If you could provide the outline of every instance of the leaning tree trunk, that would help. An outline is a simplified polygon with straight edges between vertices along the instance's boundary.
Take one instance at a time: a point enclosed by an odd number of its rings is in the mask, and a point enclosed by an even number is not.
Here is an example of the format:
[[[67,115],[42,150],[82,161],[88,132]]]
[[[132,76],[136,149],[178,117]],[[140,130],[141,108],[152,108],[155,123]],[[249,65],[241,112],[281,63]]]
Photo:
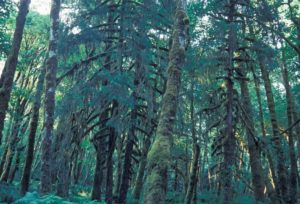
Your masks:
[[[273,180],[275,187],[278,187],[278,182],[274,166],[274,163],[269,150],[268,148],[265,148],[264,154],[266,155],[269,166],[267,164],[267,166],[264,171],[266,188],[270,198],[271,198],[272,202],[277,203],[278,201],[276,197],[276,191],[272,184],[272,180]],[[266,138],[266,133],[264,119],[263,110],[262,106],[259,80],[255,72],[254,68],[251,63],[250,67],[254,79],[255,91],[257,99],[259,112],[259,118],[261,129],[263,139],[264,138]],[[271,172],[272,179],[267,175],[269,174],[269,168]]]
[[[29,8],[30,0],[21,0],[20,3],[19,11],[16,20],[16,26],[15,31],[13,36],[12,47],[8,56],[8,58],[5,64],[3,72],[0,79],[0,145],[2,141],[2,133],[4,125],[5,117],[9,102],[12,89],[13,81],[16,69],[18,58],[20,48],[25,24],[26,18]]]
[[[266,69],[263,57],[261,53],[257,53],[260,68],[262,75],[263,80],[266,94],[267,98],[267,102],[269,110],[272,128],[274,140],[274,144],[277,156],[277,170],[278,178],[280,193],[281,198],[286,202],[288,202],[287,177],[286,179],[287,171],[287,170],[285,166],[285,159],[284,152],[282,144],[282,139],[280,135],[275,108],[275,104],[272,90],[271,85],[271,83],[267,69]]]
[[[14,124],[12,127],[12,133],[11,133],[9,145],[7,154],[6,155],[4,170],[1,176],[0,180],[6,183],[9,177],[9,173],[11,169],[12,162],[15,155],[15,153],[18,143],[20,139],[18,136],[20,131],[21,128],[22,130],[22,121],[24,114],[25,107],[27,102],[27,99],[23,99],[19,98],[17,103],[19,104],[16,109],[16,113]]]
[[[55,100],[56,78],[56,71],[58,63],[57,54],[58,41],[59,23],[59,16],[61,1],[59,0],[52,0],[51,5],[51,10],[50,14],[51,22],[50,30],[49,51],[49,57],[47,62],[46,81],[45,106],[45,111],[44,128],[45,126],[44,137],[42,143],[42,154],[41,175],[40,192],[43,194],[49,193],[51,190],[51,147],[53,134],[54,114]]]
[[[26,146],[20,146],[19,148],[18,146],[17,153],[15,163],[13,169],[12,167],[12,171],[10,173],[8,184],[9,183],[11,184],[14,180],[16,173],[16,171],[17,173],[20,167],[20,163],[21,155],[25,147]]]
[[[30,179],[32,165],[34,157],[34,149],[36,133],[38,125],[39,119],[39,111],[41,103],[41,99],[43,90],[43,86],[44,82],[45,74],[46,69],[43,67],[40,75],[38,81],[34,104],[33,103],[32,118],[30,124],[30,128],[28,137],[27,148],[27,152],[25,164],[21,181],[21,187],[20,191],[21,195],[23,195],[28,191]]]
[[[249,92],[248,85],[247,81],[242,79],[240,82],[242,99],[243,109],[244,121],[246,125],[247,133],[248,147],[250,159],[250,164],[252,175],[252,184],[254,188],[254,192],[255,198],[257,202],[263,202],[264,200],[264,187],[263,170],[260,158],[259,144],[256,140],[256,135],[253,133],[255,132],[254,125],[252,110],[251,98]],[[245,77],[247,76],[242,76]]]
[[[171,159],[172,134],[176,116],[177,106],[177,100],[180,87],[181,75],[181,71],[184,65],[185,57],[185,53],[189,43],[189,35],[188,31],[189,27],[189,20],[187,14],[185,13],[186,5],[186,0],[176,0],[175,20],[172,37],[172,43],[169,55],[168,77],[166,91],[163,97],[161,112],[158,124],[155,141],[148,155],[148,173],[145,185],[144,196],[144,204],[153,204],[155,203],[160,204],[165,202],[165,199],[167,187],[167,172],[170,165]]]

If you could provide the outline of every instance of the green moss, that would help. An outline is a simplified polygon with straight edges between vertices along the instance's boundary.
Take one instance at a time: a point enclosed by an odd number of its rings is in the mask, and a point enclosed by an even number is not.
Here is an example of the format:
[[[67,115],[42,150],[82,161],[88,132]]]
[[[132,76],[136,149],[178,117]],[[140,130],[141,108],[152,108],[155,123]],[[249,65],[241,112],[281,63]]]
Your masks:
[[[148,154],[148,164],[149,168],[152,168],[153,165],[157,165],[162,166],[162,165],[166,166],[169,165],[170,159],[170,149],[169,142],[164,138],[161,139],[157,138],[150,151]]]

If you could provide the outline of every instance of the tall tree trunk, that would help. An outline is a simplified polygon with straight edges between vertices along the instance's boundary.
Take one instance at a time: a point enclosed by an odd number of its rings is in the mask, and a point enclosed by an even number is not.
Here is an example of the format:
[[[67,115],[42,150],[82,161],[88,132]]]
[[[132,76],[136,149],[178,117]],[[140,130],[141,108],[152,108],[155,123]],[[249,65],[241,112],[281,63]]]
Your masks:
[[[200,147],[197,143],[196,131],[195,116],[194,111],[195,113],[194,106],[194,88],[195,84],[194,80],[194,73],[192,73],[191,76],[192,80],[191,84],[190,109],[191,131],[192,131],[193,151],[193,155],[192,159],[191,170],[189,179],[189,183],[187,189],[185,200],[185,204],[190,204],[192,200],[194,193],[195,189],[196,191],[197,179],[197,174],[198,166],[200,151]]]
[[[107,204],[111,204],[113,201],[113,154],[115,149],[116,137],[116,133],[114,129],[115,128],[110,127],[110,133],[108,145],[108,153],[106,163],[107,172],[106,175],[106,196],[105,200]]]
[[[131,178],[132,172],[131,173],[132,165],[132,157],[134,144],[134,140],[136,139],[135,131],[137,123],[137,115],[139,106],[138,102],[138,98],[141,90],[142,82],[144,81],[143,72],[143,67],[142,58],[139,53],[138,55],[137,53],[136,61],[136,65],[134,81],[134,90],[132,94],[133,100],[133,110],[132,108],[130,119],[131,123],[128,134],[128,139],[127,137],[126,143],[124,161],[122,177],[119,194],[118,201],[118,203],[126,203],[126,198],[129,186],[129,182]],[[139,50],[140,53],[143,50]]]
[[[7,182],[11,168],[11,167],[17,146],[20,139],[18,136],[19,134],[20,129],[24,129],[22,127],[22,121],[26,104],[27,103],[27,99],[24,99],[18,98],[17,102],[18,106],[16,108],[14,123],[12,127],[12,131],[11,133],[9,145],[5,160],[4,171],[2,172],[0,180],[6,182]],[[23,132],[22,130],[21,133]]]
[[[70,140],[70,138],[67,138],[67,135],[63,135],[65,136],[65,139],[63,139],[62,146],[60,149],[59,154],[60,154],[58,163],[57,182],[57,195],[64,198],[68,198],[69,194],[70,176],[70,158],[71,154],[69,149],[71,145],[67,140]]]
[[[9,53],[8,58],[5,64],[3,72],[0,79],[0,145],[2,142],[2,133],[4,125],[6,112],[8,108],[8,105],[10,98],[15,73],[18,59],[19,52],[21,44],[26,18],[29,8],[30,0],[21,0],[19,9],[18,14],[16,20],[16,26],[13,37],[12,43],[12,47]]]
[[[287,177],[286,179],[287,171],[287,170],[285,166],[285,159],[284,152],[282,144],[282,139],[280,135],[279,130],[277,119],[273,94],[271,86],[271,82],[269,78],[269,74],[265,66],[264,60],[262,54],[258,52],[257,54],[260,68],[261,71],[265,89],[270,116],[273,134],[274,139],[274,143],[277,156],[277,170],[278,178],[280,193],[281,198],[286,202],[288,202]]]
[[[192,200],[196,187],[197,183],[197,173],[199,157],[200,152],[200,148],[198,144],[195,144],[193,156],[192,165],[189,182],[187,191],[185,199],[185,204],[190,204]]]
[[[53,134],[54,115],[55,101],[56,77],[56,71],[58,63],[57,54],[58,41],[59,23],[59,16],[61,1],[59,0],[51,0],[51,10],[50,14],[51,22],[50,30],[49,49],[49,57],[47,62],[46,79],[45,107],[45,111],[44,126],[45,128],[44,133],[44,137],[42,143],[42,155],[41,174],[40,193],[45,194],[50,193],[51,189],[51,149]]]
[[[147,153],[148,153],[151,142],[149,136],[145,136],[148,137],[145,139],[144,146],[142,152],[142,154],[140,158],[138,170],[134,187],[133,194],[135,201],[138,202],[140,197],[141,189],[142,191],[144,175],[147,163]]]
[[[227,91],[226,96],[227,101],[226,106],[226,114],[225,123],[226,127],[225,132],[225,136],[226,138],[224,144],[224,169],[222,172],[223,176],[222,187],[224,198],[223,204],[227,204],[232,203],[234,191],[234,187],[232,183],[233,177],[233,169],[235,162],[236,142],[234,134],[235,134],[234,125],[234,114],[233,116],[234,110],[234,87],[233,76],[235,67],[233,61],[234,55],[237,45],[235,44],[236,40],[236,34],[234,28],[233,29],[234,23],[234,16],[235,12],[236,1],[232,0],[229,0],[228,9],[228,24],[229,28],[228,41],[228,57],[226,66],[225,71],[227,72],[226,81],[226,87]]]
[[[117,140],[117,159],[116,180],[114,188],[114,197],[116,197],[117,199],[118,195],[121,181],[122,173],[122,153],[123,141],[123,137],[125,136],[120,135],[119,139],[118,137]]]
[[[1,156],[0,169],[0,176],[1,176],[3,172],[6,159],[6,156],[8,152],[9,148],[9,140],[10,130],[8,129],[6,133],[6,135],[3,147],[4,148],[3,152]],[[9,119],[11,120],[10,123],[12,123],[13,118]],[[9,126],[11,126],[10,124]],[[12,129],[11,127],[10,129]]]
[[[167,82],[166,91],[164,94],[162,104],[161,113],[158,124],[155,141],[148,155],[148,173],[145,185],[144,196],[144,204],[164,203],[167,189],[167,172],[170,165],[171,159],[172,134],[176,116],[177,108],[177,100],[179,92],[181,79],[181,71],[184,65],[185,59],[185,53],[189,43],[189,35],[188,31],[189,27],[189,21],[185,12],[186,6],[186,0],[176,0],[175,22],[173,27],[172,42],[171,48],[169,54],[168,78]]]
[[[259,145],[255,139],[256,139],[256,135],[253,133],[255,132],[254,125],[251,100],[248,87],[248,84],[246,80],[241,80],[240,83],[241,89],[242,101],[244,112],[243,114],[246,125],[247,131],[248,148],[250,157],[250,164],[252,175],[252,184],[254,187],[254,191],[255,197],[257,202],[263,202],[264,200],[264,187],[263,170],[262,165],[260,160],[260,156]],[[243,72],[242,69],[241,72]],[[242,76],[245,77],[247,76]]]
[[[23,171],[21,182],[21,187],[20,191],[21,195],[23,195],[28,191],[31,174],[31,170],[34,157],[34,149],[36,133],[38,125],[39,119],[39,111],[41,104],[41,100],[45,75],[46,69],[43,67],[40,75],[38,81],[34,104],[33,103],[32,118],[30,124],[30,128],[28,137],[27,146],[27,152],[25,164]]]
[[[288,132],[288,143],[289,147],[290,167],[290,173],[289,177],[290,185],[290,189],[289,193],[290,199],[290,203],[296,203],[297,187],[297,176],[298,178],[297,171],[298,167],[297,166],[297,162],[295,149],[294,144],[294,133],[293,129],[290,128]],[[292,95],[291,88],[289,82],[288,70],[284,62],[280,60],[279,59],[279,63],[281,67],[282,71],[283,82],[285,89],[286,93],[287,109],[288,127],[291,127],[294,123],[295,122],[293,112],[294,114],[294,100]]]
[[[263,155],[266,155],[269,166],[265,167],[264,173],[265,177],[265,182],[268,194],[271,199],[273,203],[277,203],[278,201],[276,194],[278,193],[279,195],[279,190],[277,193],[272,184],[271,178],[268,176],[269,172],[268,170],[270,169],[273,182],[275,186],[278,190],[278,181],[275,170],[274,163],[269,150],[267,147]],[[259,80],[255,72],[254,68],[251,63],[251,65],[250,66],[254,80],[255,90],[258,104],[259,112],[259,118],[261,129],[262,135],[265,139],[267,137],[266,134],[264,119],[262,102],[261,99],[260,87]]]
[[[15,163],[13,169],[12,167],[12,171],[10,172],[9,181],[7,181],[11,184],[13,181],[15,177],[16,173],[19,169],[20,165],[20,160],[22,151],[24,150],[25,146],[20,146],[22,147],[18,147],[16,157]]]
[[[108,142],[108,152],[106,160],[106,185],[105,200],[107,204],[112,204],[113,200],[113,166],[114,162],[113,158],[113,154],[115,150],[117,133],[114,127],[108,126],[109,135]],[[108,20],[107,18],[108,26],[108,30],[113,30],[115,6],[111,4],[109,6]],[[111,60],[111,56],[109,53],[105,58],[104,62],[105,66],[105,68],[108,72],[112,71]],[[118,107],[118,105],[117,101],[113,100],[112,102],[112,106],[110,110],[110,117],[114,117],[113,116]],[[113,46],[111,41],[110,41],[106,43],[106,47],[105,50],[109,52],[112,49],[112,45]],[[113,33],[109,32],[108,34],[108,38],[112,37]],[[110,82],[108,82],[102,85],[106,85]]]
[[[125,204],[126,203],[126,199],[127,193],[129,186],[129,182],[131,177],[132,171],[131,173],[132,163],[131,164],[133,150],[134,140],[134,128],[133,126],[130,130],[129,135],[126,142],[125,152],[123,165],[123,169],[121,183],[119,192],[118,201],[117,203],[121,204]]]
[[[92,200],[101,201],[101,191],[103,176],[103,164],[102,166],[103,160],[103,156],[100,151],[97,150],[98,148],[102,148],[101,146],[96,148],[96,163],[94,178],[93,185],[92,195],[91,198]]]

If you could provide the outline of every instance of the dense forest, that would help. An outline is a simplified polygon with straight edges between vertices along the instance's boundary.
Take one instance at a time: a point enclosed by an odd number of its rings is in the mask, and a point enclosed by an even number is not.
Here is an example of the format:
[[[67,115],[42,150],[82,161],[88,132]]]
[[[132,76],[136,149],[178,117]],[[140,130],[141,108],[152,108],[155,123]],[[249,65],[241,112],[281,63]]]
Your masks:
[[[258,203],[295,204],[300,201],[300,0],[42,0],[0,0],[0,197],[1,203],[32,204],[44,203],[171,204],[181,203],[242,204]],[[49,13],[45,14],[31,7],[32,2],[49,3]]]

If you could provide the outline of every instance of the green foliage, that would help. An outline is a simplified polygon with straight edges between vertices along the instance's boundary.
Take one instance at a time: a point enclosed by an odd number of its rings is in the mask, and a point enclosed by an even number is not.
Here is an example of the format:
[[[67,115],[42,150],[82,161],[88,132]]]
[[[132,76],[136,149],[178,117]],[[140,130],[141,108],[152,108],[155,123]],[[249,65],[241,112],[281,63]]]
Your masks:
[[[15,187],[5,184],[2,184],[1,182],[0,187],[0,203],[10,203],[14,201],[20,197],[18,191],[19,190]]]
[[[0,60],[4,58],[7,54],[10,47],[10,35],[7,31],[7,26],[11,12],[13,12],[11,2],[8,0],[1,0],[0,3]]]
[[[37,192],[27,192],[25,196],[14,202],[13,204],[73,204],[77,203],[84,204],[104,204],[106,203],[100,202],[91,201],[86,198],[78,197],[76,198],[76,202],[67,201],[62,198],[58,196],[52,195],[48,195],[41,197],[39,197]]]

